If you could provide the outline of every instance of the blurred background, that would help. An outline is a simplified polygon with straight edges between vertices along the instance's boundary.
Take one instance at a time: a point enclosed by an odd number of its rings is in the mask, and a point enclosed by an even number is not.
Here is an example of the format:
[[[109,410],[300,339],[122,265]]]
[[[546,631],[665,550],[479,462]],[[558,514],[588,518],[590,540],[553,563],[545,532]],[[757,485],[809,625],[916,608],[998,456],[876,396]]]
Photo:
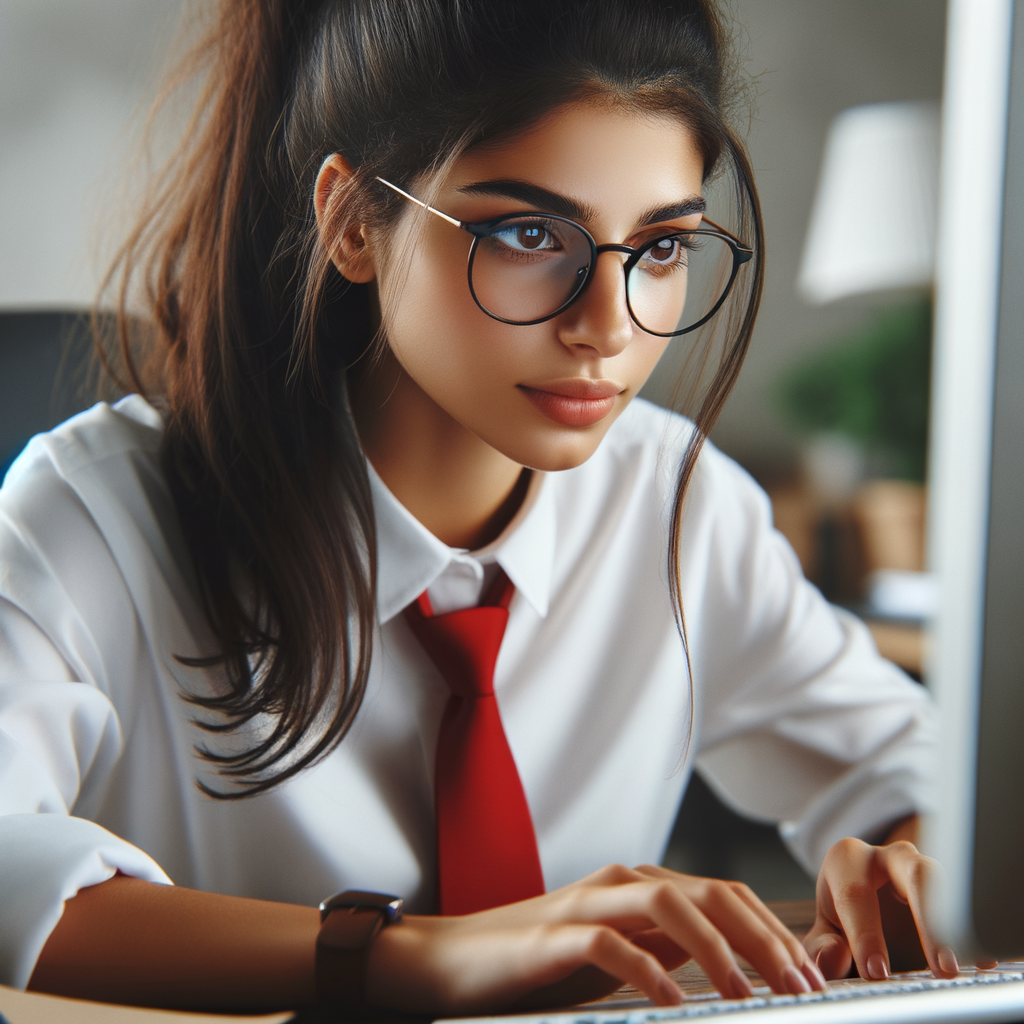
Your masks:
[[[743,121],[764,209],[767,235],[766,290],[750,356],[712,438],[769,489],[778,526],[787,534],[807,572],[828,597],[866,617],[883,652],[920,678],[922,625],[932,595],[923,568],[924,482],[930,340],[930,285],[946,6],[944,0],[727,0],[750,89],[749,122]],[[182,0],[0,0],[0,475],[27,439],[93,402],[75,370],[88,346],[77,317],[92,301],[110,238],[111,216],[122,216],[126,161],[182,12]],[[810,898],[813,884],[787,853],[773,827],[738,818],[696,777],[679,818],[665,863],[691,872],[743,879],[766,899]],[[665,402],[674,380],[670,358],[647,386],[647,396]]]

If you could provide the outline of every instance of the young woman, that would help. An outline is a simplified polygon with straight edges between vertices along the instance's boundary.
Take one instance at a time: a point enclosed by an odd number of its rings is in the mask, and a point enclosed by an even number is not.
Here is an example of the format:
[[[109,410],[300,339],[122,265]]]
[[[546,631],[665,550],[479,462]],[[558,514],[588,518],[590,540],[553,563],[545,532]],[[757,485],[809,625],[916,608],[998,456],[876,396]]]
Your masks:
[[[739,468],[702,442],[735,378],[752,330],[762,276],[761,222],[748,162],[726,122],[729,54],[712,0],[222,0],[190,65],[205,76],[196,116],[121,256],[122,309],[146,307],[145,332],[123,312],[119,364],[130,398],[97,407],[33,442],[12,469],[0,495],[0,971],[5,983],[87,997],[193,1007],[294,1007],[322,999],[439,1014],[588,999],[628,981],[664,1005],[681,999],[666,971],[694,956],[726,996],[750,993],[735,954],[748,958],[776,991],[805,992],[851,969],[883,978],[890,960],[879,912],[909,904],[931,969],[949,975],[957,962],[919,923],[927,863],[910,843],[927,773],[931,714],[922,692],[876,655],[862,628],[821,601],[772,527],[765,497]],[[694,762],[735,806],[783,825],[790,846],[819,873],[817,925],[801,946],[746,887],[636,865],[658,863]],[[699,383],[694,423],[633,399],[668,346],[686,346]],[[706,188],[733,197],[729,230],[706,218]],[[343,898],[321,927],[317,901],[346,886],[389,896]],[[331,948],[336,921],[369,922],[348,953]],[[405,898],[405,918],[382,928],[393,894]]]

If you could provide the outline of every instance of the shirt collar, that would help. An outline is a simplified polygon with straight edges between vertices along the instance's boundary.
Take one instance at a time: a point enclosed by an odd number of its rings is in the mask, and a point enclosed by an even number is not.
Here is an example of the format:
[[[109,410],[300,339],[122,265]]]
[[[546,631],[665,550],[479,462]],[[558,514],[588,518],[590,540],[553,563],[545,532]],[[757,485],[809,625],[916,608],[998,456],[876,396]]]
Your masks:
[[[442,574],[458,551],[446,545],[427,530],[394,496],[368,461],[367,465],[376,519],[378,551],[378,581],[377,604],[379,621],[383,625],[409,605]],[[541,618],[546,616],[550,599],[556,536],[556,511],[553,489],[543,473],[534,470],[526,496],[518,512],[499,537],[489,545],[469,554],[483,563],[496,562],[501,565],[519,592]]]

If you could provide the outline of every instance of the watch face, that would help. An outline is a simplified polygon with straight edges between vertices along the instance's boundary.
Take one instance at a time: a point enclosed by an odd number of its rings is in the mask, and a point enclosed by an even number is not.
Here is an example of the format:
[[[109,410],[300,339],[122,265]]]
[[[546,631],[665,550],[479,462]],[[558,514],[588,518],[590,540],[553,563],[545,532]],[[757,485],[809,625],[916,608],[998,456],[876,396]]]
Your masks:
[[[376,909],[382,911],[384,916],[383,924],[391,924],[401,920],[403,904],[402,898],[394,895],[375,892],[355,890],[346,890],[332,896],[319,905],[321,922],[333,911],[341,908],[356,909]]]

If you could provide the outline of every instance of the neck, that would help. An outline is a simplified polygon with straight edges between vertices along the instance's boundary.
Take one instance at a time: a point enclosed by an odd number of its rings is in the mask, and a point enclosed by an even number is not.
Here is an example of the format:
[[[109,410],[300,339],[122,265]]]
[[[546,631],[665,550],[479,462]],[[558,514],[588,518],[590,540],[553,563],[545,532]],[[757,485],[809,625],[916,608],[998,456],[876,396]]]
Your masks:
[[[382,356],[350,379],[353,411],[362,446],[373,467],[395,497],[427,529],[447,545],[475,550],[497,538],[522,505],[531,473],[490,446],[451,417],[412,380],[387,348]]]

